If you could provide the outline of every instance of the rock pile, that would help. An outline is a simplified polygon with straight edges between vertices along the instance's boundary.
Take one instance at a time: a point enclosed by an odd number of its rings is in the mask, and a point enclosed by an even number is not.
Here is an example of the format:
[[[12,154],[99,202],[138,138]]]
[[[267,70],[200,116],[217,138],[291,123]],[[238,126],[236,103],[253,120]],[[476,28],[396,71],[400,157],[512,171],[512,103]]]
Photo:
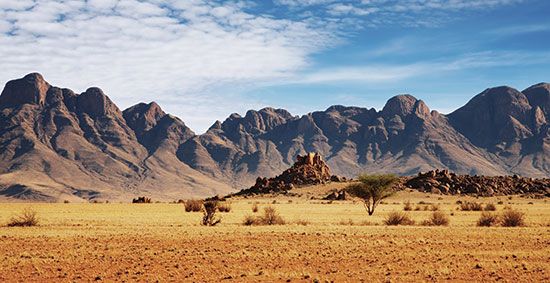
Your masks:
[[[404,186],[426,192],[446,194],[461,194],[487,196],[521,194],[537,196],[550,196],[550,178],[537,179],[522,177],[516,175],[510,176],[482,176],[458,175],[447,170],[434,170],[424,173],[420,173],[415,177],[413,177],[406,182]]]
[[[330,169],[319,154],[315,153],[309,153],[303,156],[298,155],[297,160],[292,167],[286,170],[280,175],[273,178],[258,177],[254,186],[248,189],[240,191],[238,195],[260,194],[267,193],[275,193],[284,192],[292,189],[297,186],[323,184],[331,181],[334,182],[341,182],[346,181],[346,178],[332,175],[331,176]]]

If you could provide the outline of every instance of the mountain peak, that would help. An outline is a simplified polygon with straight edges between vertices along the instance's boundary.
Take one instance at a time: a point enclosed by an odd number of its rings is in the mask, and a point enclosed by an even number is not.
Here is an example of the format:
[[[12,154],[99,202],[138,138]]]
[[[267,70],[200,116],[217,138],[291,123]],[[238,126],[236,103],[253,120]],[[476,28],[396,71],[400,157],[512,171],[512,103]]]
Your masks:
[[[11,105],[34,104],[42,105],[45,103],[47,91],[49,90],[50,86],[44,79],[42,75],[38,73],[30,73],[22,78],[10,81],[6,85],[0,96],[0,105]]]
[[[156,125],[159,120],[166,114],[155,101],[148,104],[144,103],[139,103],[123,111],[123,116],[126,121],[130,127],[135,131],[141,133],[148,130]]]
[[[429,115],[429,109],[422,100],[419,100],[413,96],[408,94],[401,94],[393,97],[389,99],[385,105],[382,110],[382,115],[387,117],[400,116],[407,116],[411,114],[415,113],[419,115]]]
[[[539,107],[550,116],[550,83],[540,83],[532,86],[526,89],[522,92],[527,98],[529,102],[532,107]]]
[[[104,93],[100,88],[96,87],[92,87],[87,89],[84,93],[80,94],[77,98],[78,109],[82,112],[87,114],[94,118],[100,117],[106,115],[110,113],[117,113],[121,111],[118,108]]]

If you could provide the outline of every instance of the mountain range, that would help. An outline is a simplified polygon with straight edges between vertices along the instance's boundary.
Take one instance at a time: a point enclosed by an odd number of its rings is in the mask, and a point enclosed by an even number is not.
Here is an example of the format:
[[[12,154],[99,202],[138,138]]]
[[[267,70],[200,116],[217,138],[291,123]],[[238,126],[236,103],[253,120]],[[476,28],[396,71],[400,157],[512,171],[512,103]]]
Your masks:
[[[464,106],[447,115],[432,110],[422,101],[410,95],[399,95],[391,98],[381,110],[336,105],[324,110],[296,116],[283,109],[264,108],[258,111],[250,110],[243,116],[232,114],[223,122],[217,121],[203,134],[197,135],[178,118],[164,112],[157,103],[140,103],[122,111],[99,88],[93,87],[79,94],[69,89],[52,86],[39,74],[33,73],[6,84],[0,96],[0,200],[55,201],[63,200],[76,201],[103,200],[127,201],[138,195],[149,196],[156,200],[170,200],[226,194],[251,186],[257,177],[272,177],[291,166],[298,154],[317,152],[324,158],[334,174],[349,177],[365,172],[387,172],[410,175],[436,168],[445,169],[461,174],[500,175],[516,174],[531,177],[549,177],[550,170],[550,84],[540,83],[521,91],[505,86],[489,88],[474,97]]]

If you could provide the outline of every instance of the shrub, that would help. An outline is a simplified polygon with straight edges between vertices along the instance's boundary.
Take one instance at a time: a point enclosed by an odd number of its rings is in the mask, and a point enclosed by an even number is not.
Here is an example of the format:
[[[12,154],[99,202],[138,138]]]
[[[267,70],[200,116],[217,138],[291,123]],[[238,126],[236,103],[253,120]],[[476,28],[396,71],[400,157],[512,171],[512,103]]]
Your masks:
[[[450,222],[449,217],[444,213],[440,211],[434,211],[429,219],[426,220],[422,222],[423,225],[428,226],[448,226]]]
[[[421,209],[420,205],[416,205],[415,209],[413,210],[417,211],[420,211]]]
[[[497,204],[502,205],[505,203],[502,201],[498,201]]]
[[[24,227],[37,226],[38,224],[38,220],[37,213],[33,210],[29,208],[27,208],[23,210],[21,214],[16,216],[12,217],[10,221],[7,225],[9,227]]]
[[[481,203],[475,202],[462,202],[464,203],[460,204],[460,210],[465,211],[482,211],[483,209],[483,207]]]
[[[486,212],[482,212],[482,213],[479,219],[478,218],[477,226],[484,227],[490,227],[498,225],[499,221],[499,219],[498,215],[493,213],[488,212],[484,211]]]
[[[384,222],[385,225],[414,225],[414,221],[411,219],[407,213],[393,211],[388,214],[388,215]]]
[[[218,207],[218,211],[224,213],[224,212],[227,213],[231,211],[231,205],[228,203],[222,203],[224,204],[219,204]]]
[[[502,213],[501,220],[502,226],[507,227],[512,227],[525,226],[525,214],[522,212],[515,210],[507,210]]]
[[[406,201],[408,202],[405,202],[403,210],[406,211],[411,211],[412,209],[412,205],[410,201]]]
[[[274,207],[269,206],[264,208],[264,213],[260,218],[262,224],[265,225],[284,225],[285,223],[284,219],[282,218]]]
[[[66,204],[70,203],[69,200],[65,200],[62,202]]]
[[[355,225],[354,221],[351,219],[347,219],[349,220],[343,220],[339,221],[339,223],[337,224],[342,225],[347,225],[351,226]]]
[[[284,219],[280,216],[274,207],[269,206],[264,208],[264,211],[263,215],[256,217],[251,215],[247,215],[243,221],[243,225],[284,225],[285,223]],[[301,222],[305,224],[306,221]]]
[[[246,215],[243,221],[243,225],[248,226],[254,225],[258,225],[258,218],[251,215]]]
[[[484,209],[486,211],[496,211],[496,207],[493,203],[490,203],[486,204],[486,205]]]
[[[257,202],[253,203],[252,210],[253,214],[254,213],[258,212],[259,208],[258,209],[258,204]]]
[[[431,204],[430,206],[430,210],[433,211],[438,211],[440,207],[440,206],[435,204]]]
[[[362,199],[369,215],[373,214],[376,207],[384,199],[392,195],[393,193],[393,186],[399,179],[398,177],[392,174],[384,174],[380,175],[361,175],[357,178],[359,182],[349,185],[345,190],[351,195]]]
[[[187,212],[199,212],[202,210],[203,204],[204,202],[201,200],[186,200],[184,203],[186,213]]]
[[[207,201],[203,203],[203,218],[201,224],[205,226],[214,226],[220,223],[221,219],[216,217],[216,211],[218,207],[218,201]]]
[[[294,223],[298,225],[305,226],[309,225],[310,223],[309,221],[301,219],[299,219],[294,222]]]

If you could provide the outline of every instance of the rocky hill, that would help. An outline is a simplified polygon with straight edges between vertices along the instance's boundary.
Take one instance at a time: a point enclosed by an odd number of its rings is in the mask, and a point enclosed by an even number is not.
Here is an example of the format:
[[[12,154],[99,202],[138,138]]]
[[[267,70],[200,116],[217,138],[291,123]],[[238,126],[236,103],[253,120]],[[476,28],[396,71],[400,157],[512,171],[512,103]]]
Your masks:
[[[229,193],[254,185],[258,176],[272,177],[292,166],[296,156],[318,151],[336,176],[354,177],[361,172],[413,175],[438,168],[447,169],[458,174],[483,175],[521,175],[527,177],[550,177],[550,84],[537,84],[522,91],[507,87],[490,88],[477,95],[467,104],[447,116],[432,110],[422,101],[410,95],[399,95],[390,99],[381,111],[358,107],[335,106],[301,116],[295,116],[282,109],[265,108],[258,111],[249,110],[244,117],[234,113],[223,122],[216,121],[206,133],[197,136],[178,118],[166,113],[155,103],[141,103],[122,111],[98,88],[90,88],[81,94],[49,85],[40,74],[29,74],[23,78],[7,82],[0,98],[0,199],[39,200],[43,201],[105,199],[128,201],[139,195],[160,199],[176,199]]]
[[[179,146],[194,134],[182,121],[163,112],[156,104],[138,105],[123,112],[98,88],[90,88],[81,94],[49,85],[40,74],[29,74],[23,78],[8,82],[0,97],[0,194],[0,198],[36,201],[57,201],[61,200],[80,201],[92,199],[105,199],[127,201],[138,195],[147,195],[157,199],[173,200],[187,196],[207,196],[213,194],[230,192],[230,186],[214,180],[191,168],[176,157]]]
[[[251,188],[238,192],[237,195],[246,195],[287,192],[297,186],[301,186],[323,184],[332,181],[336,182],[345,181],[346,178],[331,175],[329,167],[318,153],[309,153],[302,156],[298,155],[295,163],[281,174],[272,178],[258,177],[255,184]]]

